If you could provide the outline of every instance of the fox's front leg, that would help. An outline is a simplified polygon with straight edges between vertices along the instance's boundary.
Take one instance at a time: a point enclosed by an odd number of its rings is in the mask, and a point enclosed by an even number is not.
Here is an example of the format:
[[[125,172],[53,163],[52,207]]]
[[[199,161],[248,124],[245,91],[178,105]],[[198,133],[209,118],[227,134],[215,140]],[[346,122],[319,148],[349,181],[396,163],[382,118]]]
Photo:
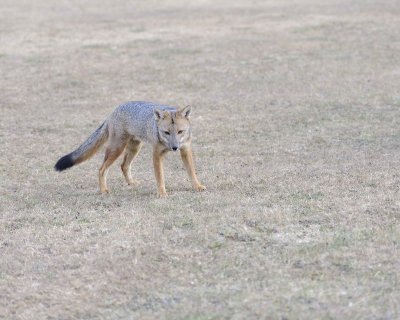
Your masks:
[[[195,170],[192,152],[191,146],[190,145],[186,147],[181,149],[180,150],[180,154],[185,167],[190,179],[194,189],[201,191],[206,189],[206,187],[199,182],[196,175]]]
[[[158,196],[161,197],[167,196],[164,179],[163,164],[164,150],[158,145],[154,145],[153,148],[153,159],[154,171],[157,183]]]

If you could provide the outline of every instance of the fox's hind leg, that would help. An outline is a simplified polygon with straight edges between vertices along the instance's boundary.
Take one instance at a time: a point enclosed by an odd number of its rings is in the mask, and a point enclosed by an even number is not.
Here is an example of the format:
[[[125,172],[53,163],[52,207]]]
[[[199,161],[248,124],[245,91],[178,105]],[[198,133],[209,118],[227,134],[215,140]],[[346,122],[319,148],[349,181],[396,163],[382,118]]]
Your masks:
[[[125,148],[126,144],[126,139],[114,138],[113,140],[108,142],[108,146],[107,146],[103,163],[99,170],[99,184],[101,193],[109,192],[109,189],[107,187],[106,179],[107,175],[108,169],[114,161],[118,158]]]
[[[139,181],[133,179],[131,173],[131,164],[133,160],[137,155],[141,149],[143,143],[139,140],[136,140],[132,138],[128,141],[125,151],[125,153],[123,161],[121,165],[121,168],[124,176],[129,186],[130,185],[137,184],[138,182]]]

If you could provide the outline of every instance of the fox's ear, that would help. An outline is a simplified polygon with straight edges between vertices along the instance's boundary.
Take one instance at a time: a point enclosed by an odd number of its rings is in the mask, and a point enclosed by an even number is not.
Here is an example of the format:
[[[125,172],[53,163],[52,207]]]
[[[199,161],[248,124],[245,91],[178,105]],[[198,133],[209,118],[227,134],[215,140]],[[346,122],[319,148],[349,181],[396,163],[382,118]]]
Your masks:
[[[187,105],[189,106],[187,106],[179,110],[179,113],[184,117],[188,119],[190,118],[191,110],[191,106]]]
[[[161,120],[165,118],[166,114],[165,110],[155,109],[154,110],[154,115],[156,119],[157,120]]]

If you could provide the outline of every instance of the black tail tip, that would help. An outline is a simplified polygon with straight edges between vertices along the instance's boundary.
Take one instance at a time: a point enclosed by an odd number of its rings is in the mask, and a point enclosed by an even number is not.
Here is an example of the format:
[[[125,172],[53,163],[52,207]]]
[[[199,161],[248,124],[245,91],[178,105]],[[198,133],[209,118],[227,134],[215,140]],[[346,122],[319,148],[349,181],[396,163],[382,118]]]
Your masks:
[[[59,159],[55,165],[55,167],[54,167],[56,171],[62,171],[71,167],[75,164],[74,163],[70,154],[68,154]]]

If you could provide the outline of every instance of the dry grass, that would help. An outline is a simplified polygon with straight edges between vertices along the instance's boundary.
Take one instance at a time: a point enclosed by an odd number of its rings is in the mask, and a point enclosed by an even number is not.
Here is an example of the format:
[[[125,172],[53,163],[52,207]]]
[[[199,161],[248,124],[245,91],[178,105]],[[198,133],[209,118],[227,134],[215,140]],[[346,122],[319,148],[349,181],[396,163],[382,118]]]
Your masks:
[[[61,1],[3,1],[0,10],[0,120],[0,318],[9,319],[310,319],[322,318],[351,319],[393,319],[399,317],[400,286],[399,282],[400,96],[400,6],[398,1],[311,1],[210,1],[192,2],[173,0],[160,5],[155,1]],[[59,175],[52,170],[56,159],[81,143],[119,102],[141,99],[194,107],[194,146],[199,178],[209,189],[204,193],[193,193],[177,156],[169,155],[165,176],[171,197],[157,200],[148,145],[134,164],[134,176],[143,181],[139,188],[128,189],[117,166],[111,169],[109,183],[114,192],[105,196],[98,195],[97,171],[102,155]]]

